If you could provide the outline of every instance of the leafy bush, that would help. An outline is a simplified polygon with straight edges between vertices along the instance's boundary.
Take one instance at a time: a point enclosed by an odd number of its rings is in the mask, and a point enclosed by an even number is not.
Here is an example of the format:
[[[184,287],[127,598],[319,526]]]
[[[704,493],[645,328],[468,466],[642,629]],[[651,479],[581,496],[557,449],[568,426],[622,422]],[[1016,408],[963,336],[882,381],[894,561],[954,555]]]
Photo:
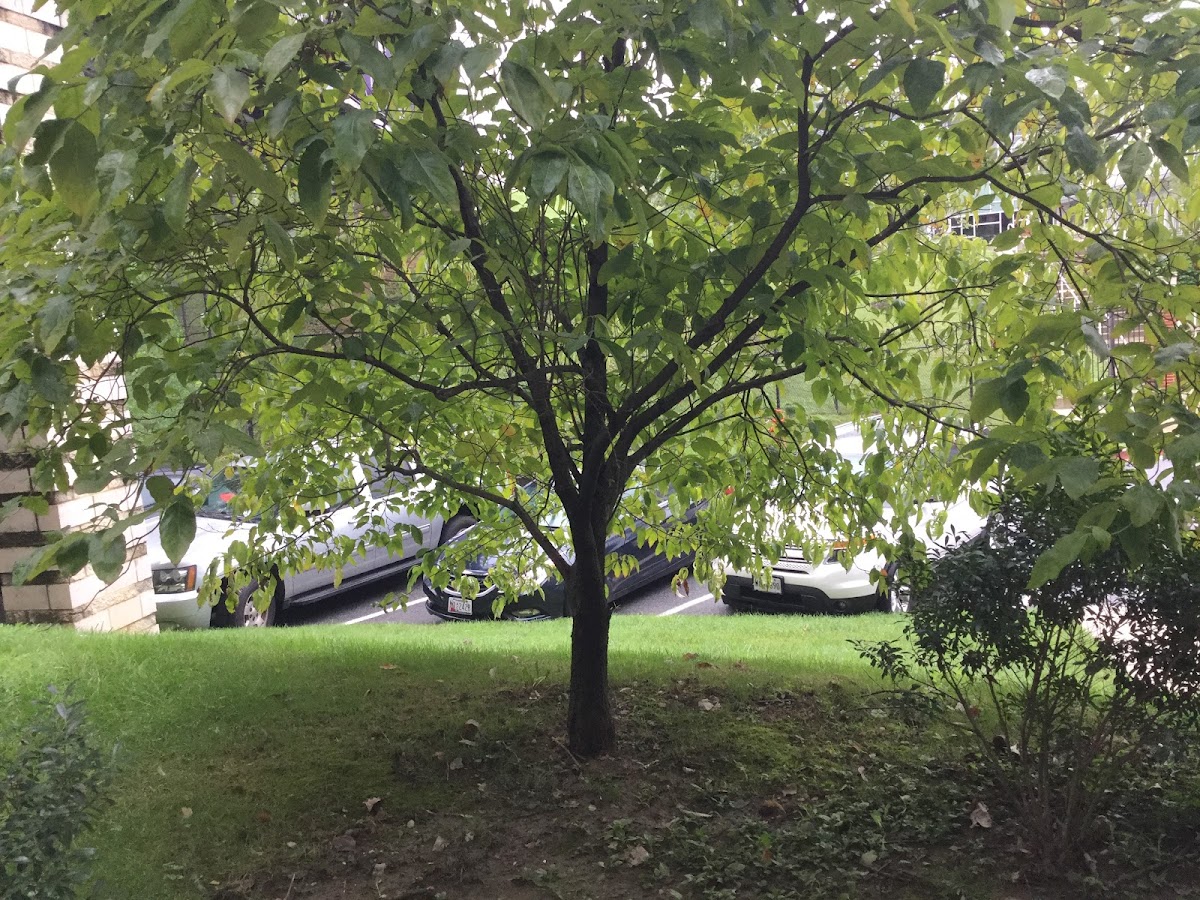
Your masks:
[[[11,747],[10,755],[1,758],[5,769],[0,784],[0,900],[55,900],[85,896],[89,883],[92,850],[75,845],[92,824],[104,797],[106,767],[101,753],[88,738],[83,704],[50,688],[52,699],[43,704],[38,718],[20,733],[0,740],[0,748]]]
[[[1031,850],[1047,872],[1095,861],[1087,853],[1105,841],[1106,815],[1133,774],[1144,774],[1171,757],[1174,737],[1194,726],[1200,673],[1200,542],[1186,534],[1178,544],[1166,521],[1143,526],[1140,566],[1131,564],[1124,541],[1099,542],[1040,586],[1039,563],[1103,497],[1072,498],[1063,488],[1007,490],[981,537],[931,563],[924,584],[916,588],[907,641],[858,646],[861,654],[898,683],[914,683],[902,693],[909,706],[919,699],[965,726],[978,743],[980,757],[991,769],[1001,800],[1010,803]],[[1128,487],[1117,462],[1108,491],[1118,498]]]

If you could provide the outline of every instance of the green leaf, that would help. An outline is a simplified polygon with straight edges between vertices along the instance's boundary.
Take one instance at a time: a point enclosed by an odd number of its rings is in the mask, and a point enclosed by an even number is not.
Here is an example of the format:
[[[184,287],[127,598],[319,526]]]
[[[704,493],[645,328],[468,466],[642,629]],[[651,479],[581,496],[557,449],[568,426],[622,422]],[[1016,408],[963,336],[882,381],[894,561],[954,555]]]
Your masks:
[[[160,544],[173,565],[178,565],[195,537],[196,529],[195,509],[190,498],[183,494],[175,496],[165,505],[159,521]]]
[[[457,188],[449,170],[446,158],[434,150],[419,149],[411,152],[401,166],[400,173],[410,184],[424,186],[436,200],[447,205],[457,205]]]
[[[295,269],[296,259],[294,244],[288,232],[271,216],[265,216],[261,220],[267,237],[275,248],[281,269],[288,271]]]
[[[303,46],[307,38],[307,32],[301,32],[283,36],[264,55],[260,69],[260,73],[266,84],[271,84],[291,62]]]
[[[298,183],[299,204],[307,216],[319,227],[323,223],[328,210],[331,194],[331,184],[332,162],[324,158],[328,147],[324,141],[318,139],[307,146],[299,164]]]
[[[500,66],[500,84],[513,111],[532,128],[539,129],[544,125],[553,99],[546,87],[533,71],[522,64],[511,60],[505,60]]]
[[[42,547],[34,551],[27,556],[22,557],[12,564],[11,578],[14,585],[18,586],[26,584],[53,566],[56,558],[59,546],[56,542]]]
[[[184,230],[186,215],[191,197],[191,188],[200,168],[192,158],[188,158],[172,180],[163,196],[163,217],[169,228],[178,233]]]
[[[983,381],[975,385],[974,391],[970,407],[970,417],[972,422],[983,422],[997,409],[1001,406],[1003,393],[1008,383],[1004,377],[1000,377]]]
[[[912,60],[906,67],[903,77],[903,88],[906,96],[916,112],[921,113],[927,110],[945,84],[946,66],[944,62],[920,58]]]
[[[73,213],[82,217],[89,213],[98,198],[96,177],[99,154],[95,137],[90,130],[77,122],[71,122],[63,131],[59,145],[49,160],[50,175],[55,188]]]
[[[250,82],[245,74],[232,66],[222,65],[217,68],[213,75],[207,94],[214,107],[230,126],[242,112],[249,100],[251,93]]]
[[[175,485],[171,478],[165,475],[153,475],[146,480],[146,489],[150,494],[155,504],[160,505],[166,504],[175,494]]]
[[[781,347],[781,359],[785,364],[792,365],[798,362],[804,355],[807,345],[805,332],[801,329],[797,329],[788,334],[783,340]]]
[[[214,141],[213,148],[225,163],[229,171],[248,186],[259,190],[272,199],[281,200],[285,197],[286,190],[281,179],[258,158],[250,153],[241,146],[231,141]]]
[[[1026,73],[1025,78],[1032,84],[1049,97],[1056,99],[1061,98],[1067,87],[1066,74],[1063,70],[1055,66],[1032,69]]]
[[[53,354],[67,334],[74,319],[74,307],[69,297],[62,295],[54,295],[46,304],[38,314],[38,331],[42,344],[42,348],[49,354]]]
[[[374,121],[376,114],[370,110],[344,111],[335,119],[332,126],[334,158],[345,172],[351,173],[359,168],[371,144],[376,139],[377,131]]]
[[[1083,457],[1075,457],[1061,460],[1057,462],[1057,474],[1059,482],[1066,493],[1073,499],[1080,499],[1099,478],[1100,470],[1099,464],[1095,459]]]
[[[1151,139],[1150,144],[1155,154],[1166,168],[1177,177],[1186,182],[1189,178],[1189,172],[1187,163],[1182,153],[1171,143],[1163,139]]]
[[[362,360],[366,355],[366,346],[364,342],[361,338],[352,335],[343,338],[341,344],[343,353],[348,360]]]
[[[1122,155],[1118,164],[1118,170],[1125,187],[1132,189],[1144,178],[1153,159],[1153,154],[1149,145],[1140,141],[1136,141],[1126,148]]]
[[[1012,422],[1017,422],[1025,412],[1028,407],[1030,400],[1027,383],[1024,378],[1018,378],[1005,384],[1000,393],[1000,406],[1007,418]]]
[[[68,403],[72,398],[72,389],[65,376],[62,368],[56,363],[47,357],[39,355],[34,358],[31,363],[31,383],[35,392],[48,403],[55,405]]]
[[[588,223],[591,239],[598,242],[606,232],[605,218],[610,207],[614,192],[614,183],[607,173],[598,170],[584,163],[570,164],[568,175],[568,197]]]
[[[1090,529],[1072,532],[1057,540],[1055,544],[1038,558],[1031,573],[1029,587],[1035,589],[1044,585],[1057,578],[1066,567],[1077,560],[1089,543]]]
[[[1121,498],[1121,505],[1128,510],[1131,524],[1136,528],[1142,528],[1154,520],[1158,515],[1163,503],[1164,499],[1161,491],[1149,485],[1143,484],[1137,484],[1124,494]]]
[[[560,151],[543,151],[532,156],[528,164],[529,172],[528,181],[531,194],[536,198],[547,198],[555,192],[567,173],[569,162],[568,156]]]
[[[1065,143],[1066,152],[1069,163],[1075,168],[1090,174],[1096,174],[1103,163],[1103,154],[1098,144],[1080,128],[1070,128]]]
[[[126,561],[126,543],[122,531],[107,530],[89,535],[88,541],[89,549],[89,562],[96,573],[107,585],[113,582],[122,574]]]
[[[846,195],[841,202],[842,207],[855,216],[861,221],[865,222],[870,218],[871,208],[869,203],[863,195],[858,193],[851,193]]]

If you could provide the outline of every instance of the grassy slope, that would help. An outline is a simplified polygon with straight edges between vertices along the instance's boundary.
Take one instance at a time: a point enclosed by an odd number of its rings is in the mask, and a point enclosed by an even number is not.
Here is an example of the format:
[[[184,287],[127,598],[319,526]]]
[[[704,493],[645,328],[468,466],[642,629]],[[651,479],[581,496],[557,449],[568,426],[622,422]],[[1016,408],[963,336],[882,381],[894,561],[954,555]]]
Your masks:
[[[336,830],[360,814],[363,799],[380,795],[392,809],[437,809],[445,787],[436,782],[400,784],[391,772],[394,748],[420,755],[429,746],[452,746],[464,720],[478,719],[490,733],[519,732],[527,723],[504,694],[565,679],[570,624],[559,622],[516,627],[511,622],[437,627],[322,627],[264,632],[175,633],[156,636],[79,635],[63,630],[0,628],[0,721],[19,722],[50,683],[75,686],[76,695],[86,698],[97,736],[105,745],[120,744],[116,807],[107,814],[97,837],[101,875],[119,897],[201,897],[206,882],[282,861],[288,842]],[[873,679],[846,639],[881,639],[899,634],[899,617],[815,618],[811,617],[653,618],[627,616],[613,620],[612,676],[616,685],[637,680],[665,683],[685,675],[712,682],[728,695],[777,685],[872,684]],[[698,672],[690,653],[716,665]]]

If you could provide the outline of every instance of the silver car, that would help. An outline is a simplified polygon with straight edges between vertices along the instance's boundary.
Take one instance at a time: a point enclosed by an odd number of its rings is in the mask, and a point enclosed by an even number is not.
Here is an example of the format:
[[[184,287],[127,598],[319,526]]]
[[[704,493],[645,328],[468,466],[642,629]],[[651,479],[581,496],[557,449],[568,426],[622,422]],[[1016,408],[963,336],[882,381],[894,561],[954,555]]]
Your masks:
[[[264,610],[252,602],[254,585],[241,589],[232,610],[220,602],[214,607],[200,602],[204,579],[214,561],[220,560],[237,540],[245,541],[253,526],[250,521],[236,520],[231,512],[241,484],[239,474],[215,473],[205,501],[197,510],[195,539],[178,565],[171,564],[159,541],[156,527],[147,540],[159,626],[169,628],[272,626],[285,607],[324,599],[364,584],[393,576],[412,564],[417,554],[440,545],[474,522],[465,512],[444,521],[440,516],[429,519],[407,509],[403,499],[415,488],[412,478],[402,473],[370,475],[356,459],[346,472],[347,487],[340,502],[318,512],[329,520],[327,534],[318,537],[308,534],[276,536],[277,541],[297,544],[317,564],[301,571],[286,573],[276,579],[274,595]],[[336,564],[322,565],[337,541],[362,539],[369,530],[403,536],[402,550],[374,545],[342,567],[339,580]]]

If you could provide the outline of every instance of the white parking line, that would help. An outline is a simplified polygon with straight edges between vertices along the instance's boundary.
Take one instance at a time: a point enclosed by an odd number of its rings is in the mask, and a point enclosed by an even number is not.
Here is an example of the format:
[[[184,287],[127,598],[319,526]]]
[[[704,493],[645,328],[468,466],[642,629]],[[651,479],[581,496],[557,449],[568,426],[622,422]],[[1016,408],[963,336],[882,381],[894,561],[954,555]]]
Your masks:
[[[398,608],[394,610],[385,610],[381,609],[366,615],[349,620],[343,623],[347,625],[356,624],[386,615],[390,612],[402,611]],[[427,599],[423,597],[407,601],[407,608],[411,608],[425,603]]]
[[[705,593],[704,595],[690,600],[658,614],[659,617],[669,616],[675,614],[704,602],[713,600],[713,594],[709,593]]]

